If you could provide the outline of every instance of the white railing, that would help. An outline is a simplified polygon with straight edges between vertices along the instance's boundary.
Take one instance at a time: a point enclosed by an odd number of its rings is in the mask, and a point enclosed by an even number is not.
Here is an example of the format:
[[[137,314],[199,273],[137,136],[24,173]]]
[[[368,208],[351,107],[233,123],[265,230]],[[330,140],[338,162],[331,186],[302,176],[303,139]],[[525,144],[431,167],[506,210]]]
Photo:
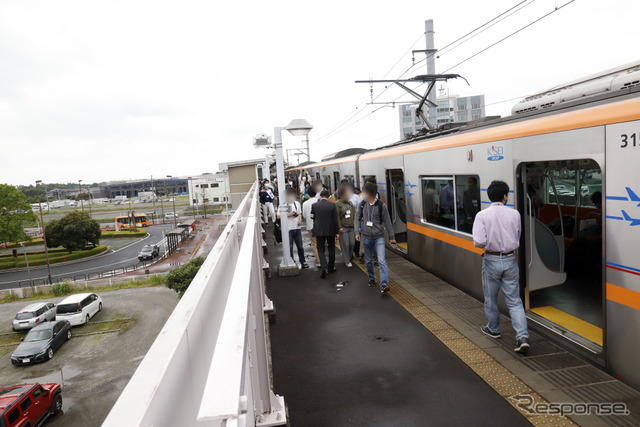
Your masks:
[[[284,399],[271,391],[263,309],[272,305],[264,294],[263,251],[256,185],[254,185],[240,205],[192,282],[104,422],[103,426],[264,426],[286,424]]]

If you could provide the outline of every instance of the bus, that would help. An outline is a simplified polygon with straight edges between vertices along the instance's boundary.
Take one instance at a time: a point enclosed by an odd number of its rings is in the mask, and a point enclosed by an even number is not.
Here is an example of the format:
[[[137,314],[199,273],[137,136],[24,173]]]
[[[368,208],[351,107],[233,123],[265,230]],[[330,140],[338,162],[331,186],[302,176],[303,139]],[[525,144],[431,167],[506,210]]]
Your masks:
[[[131,216],[121,216],[115,218],[116,226],[116,230],[127,229],[131,228]],[[148,227],[149,223],[146,214],[135,214],[135,227]]]

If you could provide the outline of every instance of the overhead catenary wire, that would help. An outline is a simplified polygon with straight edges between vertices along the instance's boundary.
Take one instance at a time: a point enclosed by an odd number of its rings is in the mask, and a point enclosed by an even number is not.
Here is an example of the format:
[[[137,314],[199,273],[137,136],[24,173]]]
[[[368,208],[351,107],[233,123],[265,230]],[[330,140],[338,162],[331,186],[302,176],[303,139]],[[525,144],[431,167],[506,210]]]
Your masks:
[[[576,0],[571,0],[560,6],[556,6],[552,11],[538,18],[490,45],[454,65],[443,72],[445,73],[475,57],[517,34],[529,27],[551,15],[561,9],[574,2]],[[368,115],[350,123],[345,122],[343,126],[337,129],[330,134],[322,137],[316,143],[321,142],[340,133],[361,121],[364,118],[370,117],[374,113],[385,107],[384,106],[374,110]],[[388,104],[403,103],[399,99],[406,95],[402,94],[394,99]],[[400,78],[406,74],[410,69],[427,59],[426,58],[410,66]],[[378,94],[378,95],[374,100],[383,94],[390,86],[386,86],[384,90]],[[424,85],[424,82],[416,87],[416,89]],[[524,4],[519,10],[527,6],[528,4]],[[516,7],[524,2],[522,2],[515,6]],[[484,25],[477,28],[481,28],[485,26]],[[449,52],[454,49],[453,48],[449,50]],[[356,114],[351,120],[357,116]],[[534,1],[536,0],[532,0],[529,4]],[[504,13],[500,15],[501,17]],[[513,14],[512,12],[509,16]]]
[[[506,36],[492,44],[482,49],[474,54],[470,56],[450,67],[444,71],[445,73],[453,69],[486,51],[506,40],[522,31],[527,28],[535,24],[545,18],[557,12],[575,1],[576,0],[569,0],[568,2],[560,6],[556,6],[555,9],[540,17]]]
[[[536,0],[523,0],[518,3],[485,22],[481,25],[468,32],[449,43],[440,49],[437,53],[441,56],[451,51],[477,35],[475,33],[489,25],[492,26],[505,19],[535,1]],[[342,132],[342,128],[346,129],[359,122],[360,120],[350,122],[363,113],[370,104],[362,103],[344,118],[339,121],[338,125],[334,126],[327,132],[314,140],[310,146],[314,146]],[[425,61],[436,53],[426,54],[424,59],[412,63],[397,79],[401,79],[414,68]],[[377,93],[375,97],[370,95],[371,102],[374,102],[388,90],[393,85],[387,85]],[[397,65],[401,61],[402,57],[384,74],[383,78],[387,76]],[[422,39],[422,34],[403,55],[403,57]],[[376,108],[372,113],[380,110],[380,108]],[[396,100],[404,96],[400,95]],[[462,43],[455,45],[462,40]]]

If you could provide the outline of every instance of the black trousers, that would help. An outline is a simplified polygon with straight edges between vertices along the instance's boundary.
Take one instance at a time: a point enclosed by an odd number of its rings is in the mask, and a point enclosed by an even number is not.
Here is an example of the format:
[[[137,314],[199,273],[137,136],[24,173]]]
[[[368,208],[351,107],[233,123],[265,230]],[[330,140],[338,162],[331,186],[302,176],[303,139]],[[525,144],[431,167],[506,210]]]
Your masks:
[[[318,256],[319,256],[322,270],[326,271],[334,268],[335,264],[335,236],[316,236]],[[328,262],[325,256],[325,247],[328,246],[328,253],[329,257]]]

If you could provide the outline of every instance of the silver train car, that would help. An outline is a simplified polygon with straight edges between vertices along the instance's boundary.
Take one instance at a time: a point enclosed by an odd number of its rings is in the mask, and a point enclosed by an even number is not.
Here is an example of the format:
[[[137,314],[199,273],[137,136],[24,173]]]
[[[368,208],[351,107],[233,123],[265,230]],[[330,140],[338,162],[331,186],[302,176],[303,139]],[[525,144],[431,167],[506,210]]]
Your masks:
[[[521,292],[530,326],[604,368],[635,388],[640,388],[640,373],[636,358],[640,351],[640,263],[637,257],[640,238],[640,88],[622,87],[604,93],[493,121],[475,123],[379,148],[287,170],[290,175],[321,180],[333,191],[344,178],[361,187],[367,177],[375,177],[382,199],[390,209],[398,245],[390,249],[482,301],[481,250],[474,247],[471,232],[475,215],[490,204],[485,190],[492,180],[501,179],[508,183],[512,191],[508,204],[521,213],[523,230],[518,254],[521,274]]]

